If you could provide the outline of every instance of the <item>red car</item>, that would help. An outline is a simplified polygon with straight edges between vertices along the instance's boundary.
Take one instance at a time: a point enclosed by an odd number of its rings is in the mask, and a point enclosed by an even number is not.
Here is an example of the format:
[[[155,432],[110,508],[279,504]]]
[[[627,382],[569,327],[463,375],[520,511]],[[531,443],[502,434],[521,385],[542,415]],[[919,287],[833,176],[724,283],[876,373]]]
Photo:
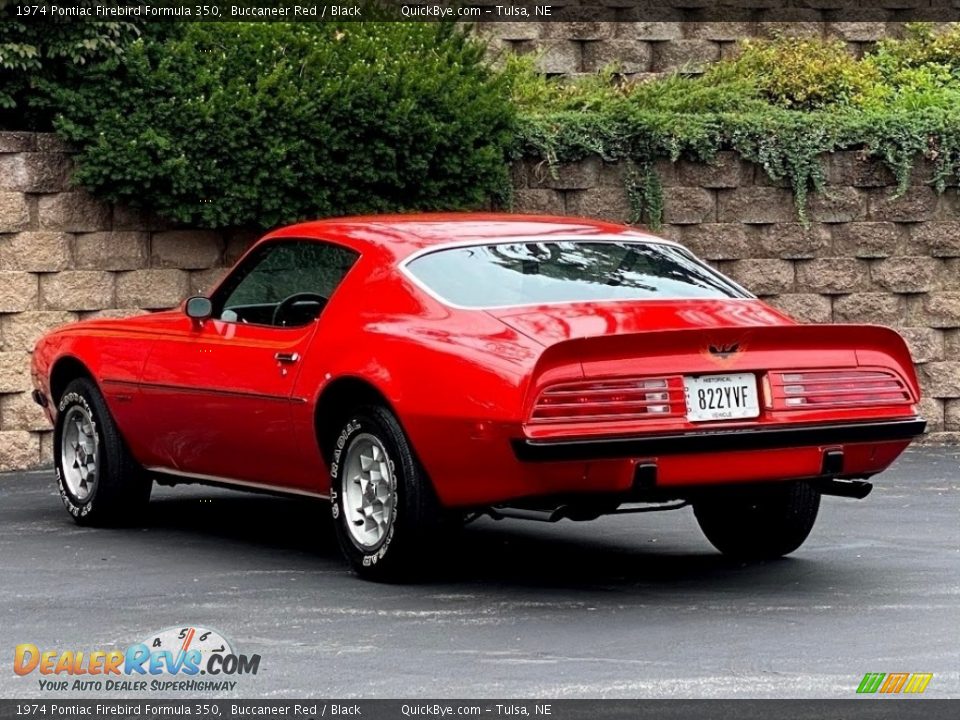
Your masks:
[[[690,503],[707,538],[722,552],[744,559],[774,558],[797,550],[812,528],[822,494],[863,498],[872,486],[864,480],[888,467],[926,425],[916,411],[920,393],[908,348],[893,330],[867,325],[800,325],[702,262],[680,245],[628,227],[583,219],[481,214],[364,217],[305,223],[273,231],[254,246],[208,296],[189,298],[180,309],[125,319],[84,321],[42,337],[33,353],[34,396],[54,424],[57,486],[67,510],[81,524],[128,522],[147,503],[153,483],[195,482],[329,498],[341,547],[356,571],[369,578],[394,578],[429,563],[430,539],[442,528],[476,516],[587,520],[609,513],[673,508]]]

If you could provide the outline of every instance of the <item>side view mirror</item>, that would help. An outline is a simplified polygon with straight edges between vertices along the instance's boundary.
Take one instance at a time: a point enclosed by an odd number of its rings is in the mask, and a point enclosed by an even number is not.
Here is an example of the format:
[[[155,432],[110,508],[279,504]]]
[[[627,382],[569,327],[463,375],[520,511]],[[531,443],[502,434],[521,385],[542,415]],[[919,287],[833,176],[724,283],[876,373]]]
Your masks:
[[[212,303],[210,299],[202,296],[196,296],[188,299],[185,304],[184,311],[187,316],[195,320],[204,320],[208,318],[212,315],[213,309]]]

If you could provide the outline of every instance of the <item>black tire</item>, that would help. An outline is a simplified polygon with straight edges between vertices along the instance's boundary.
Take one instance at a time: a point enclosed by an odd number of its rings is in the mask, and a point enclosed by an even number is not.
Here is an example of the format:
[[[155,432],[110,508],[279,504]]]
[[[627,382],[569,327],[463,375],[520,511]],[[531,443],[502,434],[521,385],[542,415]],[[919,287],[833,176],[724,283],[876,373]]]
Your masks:
[[[801,546],[813,528],[817,516],[821,496],[818,490],[806,482],[793,482],[755,488],[731,497],[717,495],[694,504],[695,517],[707,538],[722,554],[741,561],[759,561],[775,559],[793,552]]]
[[[331,467],[331,506],[337,538],[344,555],[356,573],[366,579],[384,582],[397,582],[421,578],[426,568],[428,546],[443,524],[444,514],[430,481],[416,457],[406,436],[393,414],[381,406],[367,406],[358,409],[350,415],[333,444]],[[351,469],[351,449],[355,444],[358,454],[361,447],[370,447],[374,438],[386,453],[386,462],[392,477],[387,482],[394,492],[391,512],[380,514],[389,520],[381,538],[375,542],[360,543],[347,524],[361,525],[357,511],[351,514],[344,488],[351,482],[360,487],[360,482],[346,476]]]
[[[66,509],[78,524],[108,526],[129,524],[137,521],[141,516],[149,500],[153,482],[133,458],[120,434],[98,387],[89,379],[81,378],[73,381],[67,386],[58,404],[58,415],[54,430],[54,454],[57,484],[60,496]],[[83,412],[91,421],[92,433],[96,439],[92,452],[84,456],[95,460],[95,480],[83,495],[71,489],[65,465],[63,437],[68,424],[84,417]]]

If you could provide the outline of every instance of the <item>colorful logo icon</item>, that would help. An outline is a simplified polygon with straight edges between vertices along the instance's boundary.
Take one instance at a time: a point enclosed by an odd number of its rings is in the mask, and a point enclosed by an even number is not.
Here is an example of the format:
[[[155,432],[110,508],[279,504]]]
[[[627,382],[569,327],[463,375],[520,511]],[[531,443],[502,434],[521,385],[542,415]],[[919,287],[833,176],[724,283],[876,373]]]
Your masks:
[[[924,693],[933,676],[933,673],[866,673],[856,691],[859,694],[895,694],[906,693],[917,694]]]

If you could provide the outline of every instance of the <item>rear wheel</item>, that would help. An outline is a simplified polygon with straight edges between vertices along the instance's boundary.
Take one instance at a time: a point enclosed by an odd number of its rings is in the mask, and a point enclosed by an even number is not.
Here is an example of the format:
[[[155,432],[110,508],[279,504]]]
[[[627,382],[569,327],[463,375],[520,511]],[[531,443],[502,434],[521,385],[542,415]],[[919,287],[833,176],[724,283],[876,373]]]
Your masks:
[[[332,477],[331,504],[336,532],[341,549],[357,574],[368,579],[380,581],[395,581],[413,578],[429,566],[428,544],[440,528],[443,512],[428,478],[414,455],[410,444],[394,415],[383,407],[369,406],[356,410],[343,426],[332,450],[331,473]]]
[[[152,482],[131,456],[111,416],[101,393],[91,380],[80,378],[69,383],[59,402],[57,421],[54,430],[55,465],[58,489],[64,505],[76,522],[87,525],[110,525],[125,524],[135,520],[143,511],[150,497]]]
[[[794,482],[756,488],[733,497],[717,496],[694,503],[694,512],[700,526],[707,538],[720,552],[735,559],[753,561],[774,559],[788,554],[799,548],[807,538],[816,520],[820,501],[820,492],[807,482]]]

